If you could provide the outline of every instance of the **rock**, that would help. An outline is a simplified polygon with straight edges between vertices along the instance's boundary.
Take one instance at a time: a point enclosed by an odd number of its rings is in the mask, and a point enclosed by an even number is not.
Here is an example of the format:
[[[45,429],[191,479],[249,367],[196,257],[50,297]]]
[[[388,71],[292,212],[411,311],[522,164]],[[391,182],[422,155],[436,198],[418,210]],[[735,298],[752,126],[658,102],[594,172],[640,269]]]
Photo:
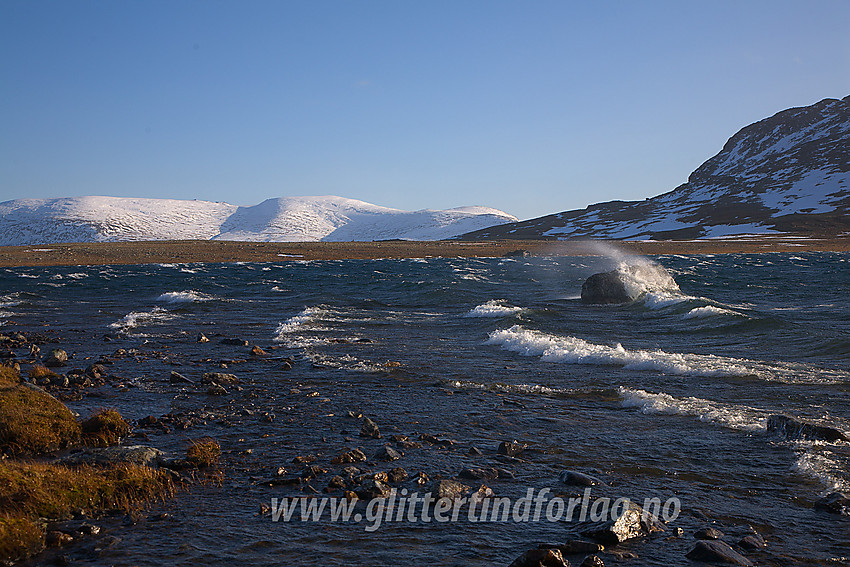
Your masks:
[[[307,464],[312,463],[318,460],[318,455],[307,454],[309,455],[300,455],[293,458],[292,462],[298,464]]]
[[[430,444],[447,448],[451,447],[455,445],[455,441],[448,439],[442,439],[435,436],[427,434],[422,434],[419,439]]]
[[[745,536],[738,542],[738,546],[743,549],[752,550],[756,550],[761,549],[766,547],[767,545],[765,541],[761,535],[757,533],[753,533]]]
[[[431,494],[436,498],[460,499],[464,494],[468,493],[472,488],[457,481],[444,479],[435,482],[431,485],[430,490]]]
[[[750,560],[737,552],[724,542],[717,540],[703,540],[697,542],[693,549],[686,554],[687,558],[695,561],[710,562],[716,562],[746,566],[752,566],[753,564]]]
[[[70,534],[56,530],[46,532],[45,542],[48,547],[61,547],[70,544],[75,539]]]
[[[361,499],[368,500],[378,498],[386,498],[390,496],[392,489],[382,481],[370,478],[363,481],[355,490],[357,496]]]
[[[399,483],[407,480],[408,476],[407,471],[403,468],[399,467],[395,467],[388,472],[388,478],[389,482],[395,483]]]
[[[249,353],[253,356],[266,356],[269,354],[259,347],[255,345],[255,347],[254,345]]]
[[[276,420],[276,415],[273,413],[267,412],[263,412],[260,416],[260,421],[266,423],[272,423]]]
[[[106,377],[109,373],[106,369],[102,364],[95,364],[88,366],[85,370],[85,375],[86,375],[96,380],[100,380]]]
[[[198,343],[207,343],[211,340],[202,333],[199,333],[196,339],[197,344]]]
[[[493,468],[470,468],[462,470],[458,473],[458,477],[473,480],[491,480],[499,477],[499,473],[497,469]]]
[[[605,550],[604,546],[598,543],[582,540],[567,540],[564,544],[553,546],[548,545],[543,547],[556,547],[561,550],[564,555],[596,553],[601,552]]]
[[[629,507],[624,510],[616,520],[610,520],[593,524],[584,530],[583,534],[607,545],[615,545],[627,540],[648,535],[665,529],[662,523],[654,516],[633,502],[629,502]]]
[[[586,557],[579,567],[604,567],[604,561],[597,555],[591,555]]]
[[[569,470],[562,472],[559,476],[559,480],[563,483],[568,485],[585,486],[605,486],[604,482],[597,478],[583,473]]]
[[[515,440],[513,441],[504,441],[498,446],[497,453],[501,455],[506,455],[510,457],[515,457],[522,453],[526,449],[526,445]]]
[[[201,382],[205,384],[216,384],[222,386],[239,384],[239,379],[235,376],[236,375],[218,372],[212,372],[208,373],[204,373],[202,377]]]
[[[333,464],[341,464],[359,462],[368,460],[366,456],[361,450],[357,449],[353,449],[353,450],[343,453],[334,458],[329,461]]]
[[[477,491],[476,491],[469,497],[473,500],[480,501],[485,499],[494,497],[495,493],[492,489],[487,486],[482,484]]]
[[[68,362],[68,356],[65,350],[59,349],[53,349],[45,356],[43,362],[44,366],[51,367],[59,367],[63,366]]]
[[[472,448],[471,446],[467,454],[471,456],[479,456],[483,455],[483,452],[479,449],[478,448],[473,446]]]
[[[627,303],[638,299],[650,291],[659,291],[676,292],[680,289],[670,274],[660,265],[648,263],[632,264],[624,264],[611,272],[598,273],[591,276],[582,284],[581,297],[582,302],[598,304]]]
[[[207,395],[227,395],[228,393],[227,389],[222,386],[218,384],[211,384],[207,390]]]
[[[389,438],[401,448],[406,449],[420,448],[423,446],[419,443],[411,440],[405,435],[393,435]]]
[[[818,440],[831,442],[842,441],[846,442],[850,440],[843,432],[835,428],[808,423],[783,415],[769,415],[767,423],[767,431],[778,434],[789,440]]]
[[[327,470],[322,468],[317,465],[308,465],[302,470],[301,477],[305,482],[317,477],[328,472]]]
[[[175,371],[171,371],[169,378],[170,383],[174,384],[181,383],[193,384],[192,380],[189,379],[183,375]]]
[[[101,530],[99,526],[92,524],[88,523],[84,523],[79,526],[79,530],[82,534],[91,536],[95,536],[99,534]]]
[[[220,341],[220,344],[226,345],[241,346],[249,346],[249,341],[236,338],[225,338]]]
[[[817,500],[814,505],[815,509],[825,511],[829,513],[850,516],[850,497],[844,493],[838,492],[834,492]]]
[[[377,425],[374,421],[367,417],[368,418],[364,418],[362,427],[360,433],[360,437],[381,438],[382,436]]]
[[[723,538],[725,534],[721,531],[713,527],[708,526],[701,529],[694,533],[694,538],[701,540],[719,540]]]
[[[547,548],[543,549],[533,549],[526,552],[511,563],[509,567],[570,567],[570,563],[565,559],[560,551],[556,548]]]
[[[70,383],[68,377],[64,375],[58,375],[50,378],[49,380],[49,384],[55,387],[66,388],[68,387]]]
[[[137,445],[133,446],[117,446],[102,448],[91,448],[68,455],[59,460],[59,464],[76,465],[110,465],[126,463],[147,466],[154,466],[163,460],[163,454],[160,450],[148,446]]]
[[[404,455],[392,447],[388,445],[383,447],[376,453],[375,458],[382,461],[389,462],[397,460],[401,458]]]

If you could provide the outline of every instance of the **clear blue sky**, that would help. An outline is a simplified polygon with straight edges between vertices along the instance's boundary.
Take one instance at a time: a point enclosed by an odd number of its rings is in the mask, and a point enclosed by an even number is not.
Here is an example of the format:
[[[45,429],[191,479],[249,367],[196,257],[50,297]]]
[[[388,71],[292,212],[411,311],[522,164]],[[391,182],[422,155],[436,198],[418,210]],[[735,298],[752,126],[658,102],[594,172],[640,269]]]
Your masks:
[[[384,0],[302,1],[2,0],[0,14],[0,199],[101,195],[220,200],[247,206],[277,196],[334,194],[404,209],[441,208],[482,203],[527,218],[613,199],[641,199],[673,189],[741,127],[786,108],[850,95],[850,0],[587,1]]]

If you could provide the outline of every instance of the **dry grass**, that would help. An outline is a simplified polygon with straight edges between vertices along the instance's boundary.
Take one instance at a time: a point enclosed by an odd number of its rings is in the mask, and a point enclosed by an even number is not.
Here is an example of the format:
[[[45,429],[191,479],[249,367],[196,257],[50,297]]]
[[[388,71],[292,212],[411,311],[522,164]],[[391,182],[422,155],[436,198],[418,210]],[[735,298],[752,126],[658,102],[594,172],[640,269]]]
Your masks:
[[[83,466],[74,468],[49,464],[0,461],[0,507],[6,514],[0,518],[0,559],[15,559],[36,553],[43,548],[43,530],[37,523],[39,518],[60,520],[70,518],[75,511],[85,510],[92,516],[111,510],[134,511],[152,503],[173,496],[176,489],[170,478],[164,472],[147,467],[128,464],[105,468]]]
[[[37,382],[45,378],[52,378],[57,377],[57,374],[48,368],[42,365],[35,365],[30,369],[29,376],[31,379]]]
[[[74,416],[66,406],[45,392],[21,383],[18,374],[13,370],[3,366],[0,370],[0,451],[15,455],[43,453],[66,447],[77,442],[80,437],[80,427]]]
[[[83,444],[94,447],[105,447],[119,443],[121,439],[127,436],[130,431],[130,427],[117,410],[111,409],[102,409],[81,423],[82,435],[82,440]]]
[[[205,437],[192,441],[187,449],[187,455],[185,459],[199,468],[204,468],[216,466],[218,464],[221,453],[220,443],[209,437]]]

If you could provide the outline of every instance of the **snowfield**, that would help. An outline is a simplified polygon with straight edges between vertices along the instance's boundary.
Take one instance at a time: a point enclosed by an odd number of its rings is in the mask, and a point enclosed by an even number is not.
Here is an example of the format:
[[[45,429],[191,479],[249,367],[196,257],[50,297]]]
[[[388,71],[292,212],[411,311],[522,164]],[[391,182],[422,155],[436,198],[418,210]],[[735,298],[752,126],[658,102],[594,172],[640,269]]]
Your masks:
[[[209,239],[250,241],[364,241],[389,239],[438,240],[518,220],[505,212],[486,207],[468,207],[446,210],[424,210],[412,212],[373,205],[362,201],[333,196],[275,198],[247,208],[220,202],[185,200],[106,197],[88,196],[73,198],[45,199],[21,199],[0,203],[0,245],[26,245],[67,242],[98,242],[117,241]]]

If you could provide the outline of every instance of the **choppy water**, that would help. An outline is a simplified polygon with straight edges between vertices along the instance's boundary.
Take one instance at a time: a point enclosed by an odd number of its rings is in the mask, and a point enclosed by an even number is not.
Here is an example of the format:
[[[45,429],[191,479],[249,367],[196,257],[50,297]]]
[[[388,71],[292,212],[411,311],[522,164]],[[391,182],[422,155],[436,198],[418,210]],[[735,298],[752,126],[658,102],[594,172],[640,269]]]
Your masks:
[[[766,431],[767,416],[778,412],[850,430],[850,254],[664,256],[656,259],[672,273],[682,293],[656,293],[626,306],[585,306],[578,299],[583,279],[611,267],[611,260],[598,258],[448,259],[5,269],[0,272],[0,333],[11,329],[47,333],[82,366],[119,348],[140,350],[136,356],[115,359],[111,372],[132,379],[136,387],[125,393],[107,387],[70,406],[81,413],[103,406],[116,407],[128,418],[192,411],[207,418],[182,432],[152,436],[150,444],[178,453],[188,438],[211,434],[225,449],[226,478],[221,486],[199,489],[163,506],[174,513],[171,521],[144,520],[132,527],[106,523],[109,533],[121,539],[95,559],[81,554],[80,561],[118,565],[277,564],[313,565],[319,561],[350,565],[505,565],[536,543],[563,541],[567,529],[560,523],[391,523],[370,534],[356,523],[275,523],[259,513],[261,503],[301,491],[262,484],[281,464],[297,472],[293,457],[312,452],[330,472],[311,484],[320,491],[339,467],[328,460],[346,448],[361,447],[371,456],[385,441],[358,438],[359,423],[345,415],[351,409],[372,417],[386,434],[432,434],[457,440],[456,447],[411,449],[394,465],[374,464],[373,471],[399,465],[410,471],[450,477],[472,465],[510,468],[517,479],[487,482],[501,496],[521,497],[529,487],[571,491],[557,482],[563,469],[593,473],[605,480],[611,493],[636,499],[679,497],[684,512],[673,524],[686,530],[685,538],[631,542],[621,547],[639,555],[635,565],[679,565],[694,542],[689,533],[714,521],[734,540],[752,525],[768,539],[768,549],[750,556],[765,565],[849,565],[850,533],[847,521],[812,508],[813,501],[831,490],[850,490],[850,449],[844,444],[784,440]],[[242,390],[219,398],[168,383],[171,369],[196,379],[223,359],[245,360],[227,366],[244,381]],[[252,360],[245,347],[218,345],[222,336],[243,338],[274,353],[299,359],[292,371],[281,370],[277,361]],[[495,447],[513,438],[531,445],[526,464],[496,461]],[[263,411],[277,415],[273,424],[257,419]],[[195,344],[199,331],[209,335],[211,343]],[[467,455],[470,445],[482,449],[484,456]]]

